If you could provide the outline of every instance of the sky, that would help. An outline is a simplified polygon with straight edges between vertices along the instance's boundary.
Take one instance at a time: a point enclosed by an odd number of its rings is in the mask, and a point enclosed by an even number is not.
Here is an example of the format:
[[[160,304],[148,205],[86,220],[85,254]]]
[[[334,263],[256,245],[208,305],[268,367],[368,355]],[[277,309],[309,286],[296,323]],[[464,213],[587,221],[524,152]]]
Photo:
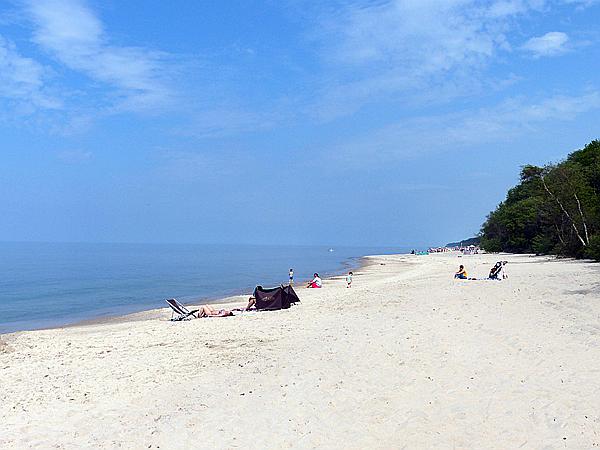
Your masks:
[[[600,136],[600,0],[393,0],[312,2],[296,0],[231,1],[3,0],[0,5],[0,241],[159,242],[405,246],[438,245],[476,235],[486,216],[516,183],[521,165],[555,162]]]

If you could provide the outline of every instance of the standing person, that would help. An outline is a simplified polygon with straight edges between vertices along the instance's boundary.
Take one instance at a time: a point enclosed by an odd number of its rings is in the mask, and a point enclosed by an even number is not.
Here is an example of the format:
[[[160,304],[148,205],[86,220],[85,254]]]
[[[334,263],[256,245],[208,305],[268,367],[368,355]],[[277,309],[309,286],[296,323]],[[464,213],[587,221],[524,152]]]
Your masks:
[[[353,274],[353,273],[351,270],[346,277],[347,287],[348,288],[350,288],[352,284]]]
[[[289,285],[292,286],[293,286],[293,282],[294,274],[293,268],[290,268],[289,271]]]
[[[308,283],[307,288],[321,288],[322,286],[322,281],[318,273],[314,273],[314,277],[313,280]]]

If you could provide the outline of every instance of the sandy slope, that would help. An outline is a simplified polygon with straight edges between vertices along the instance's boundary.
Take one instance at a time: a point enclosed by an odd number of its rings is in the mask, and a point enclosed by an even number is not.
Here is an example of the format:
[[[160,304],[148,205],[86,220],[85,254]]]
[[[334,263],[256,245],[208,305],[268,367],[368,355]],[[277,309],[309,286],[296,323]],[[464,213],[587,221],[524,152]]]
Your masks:
[[[509,255],[509,281],[454,281],[451,275],[461,261],[473,276],[485,276],[497,256],[432,255],[423,257],[393,256],[371,258],[371,264],[355,277],[355,287],[347,290],[342,280],[327,280],[323,290],[298,289],[303,304],[286,311],[245,314],[237,317],[169,323],[166,309],[160,320],[151,314],[144,320],[4,335],[0,351],[0,448],[166,448],[499,448],[594,448],[600,445],[600,265]]]

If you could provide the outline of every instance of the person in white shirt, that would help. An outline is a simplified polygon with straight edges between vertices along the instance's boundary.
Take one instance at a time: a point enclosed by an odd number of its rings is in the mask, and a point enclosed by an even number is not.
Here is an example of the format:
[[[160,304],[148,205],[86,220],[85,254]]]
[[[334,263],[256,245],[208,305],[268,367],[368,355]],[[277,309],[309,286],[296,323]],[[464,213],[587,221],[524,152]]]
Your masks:
[[[321,288],[322,286],[322,281],[318,273],[314,273],[314,277],[312,281],[308,283],[307,288]]]

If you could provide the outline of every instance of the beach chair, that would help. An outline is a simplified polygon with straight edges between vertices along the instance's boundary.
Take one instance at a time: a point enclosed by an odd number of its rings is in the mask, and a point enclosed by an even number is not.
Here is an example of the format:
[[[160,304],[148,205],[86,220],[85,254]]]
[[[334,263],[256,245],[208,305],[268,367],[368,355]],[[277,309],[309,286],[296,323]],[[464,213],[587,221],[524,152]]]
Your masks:
[[[488,278],[492,280],[498,280],[508,278],[507,274],[505,272],[505,266],[507,263],[507,261],[498,261],[492,268],[490,271],[489,276]]]
[[[171,299],[167,299],[166,301],[172,310],[171,321],[176,321],[189,320],[193,318],[197,318],[196,314],[200,309],[189,310],[183,305],[175,299],[173,298]]]

